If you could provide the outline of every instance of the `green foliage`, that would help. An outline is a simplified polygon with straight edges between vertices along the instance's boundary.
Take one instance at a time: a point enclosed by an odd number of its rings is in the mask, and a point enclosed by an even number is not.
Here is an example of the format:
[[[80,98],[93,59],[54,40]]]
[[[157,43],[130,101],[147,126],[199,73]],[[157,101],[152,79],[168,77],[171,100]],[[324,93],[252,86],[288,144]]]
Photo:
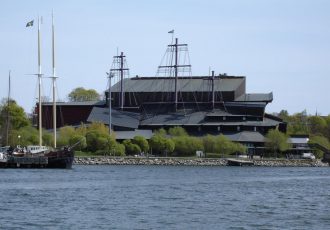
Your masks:
[[[267,141],[266,142],[266,146],[271,149],[272,149],[276,156],[277,158],[277,154],[278,150],[280,152],[286,151],[289,147],[290,149],[290,145],[288,142],[288,136],[285,134],[276,129],[270,129],[266,136]]]
[[[168,130],[169,135],[174,136],[188,136],[188,135],[185,129],[181,127],[177,126],[175,127],[173,127]]]
[[[9,110],[9,112],[10,128],[13,129],[17,130],[23,127],[30,125],[30,123],[25,113],[23,108],[18,105],[14,100],[11,100],[9,104],[9,107],[7,104],[3,104],[1,107],[0,116],[1,123],[4,124],[6,119],[7,119],[7,114]]]
[[[86,89],[82,87],[77,87],[79,88],[76,88],[69,93],[68,97],[70,101],[90,101],[96,101],[100,99],[100,95],[98,94],[96,90],[92,89]]]
[[[203,142],[202,142],[201,138],[194,137],[188,136],[179,136],[171,138],[175,144],[175,148],[174,150],[178,156],[193,156],[195,155],[197,150],[204,150]]]
[[[216,140],[215,136],[209,135],[207,135],[202,138],[204,139],[202,139],[205,152],[210,153],[215,153],[216,151]]]
[[[309,122],[310,132],[311,133],[315,135],[321,135],[326,133],[327,126],[327,122],[324,118],[317,116],[310,116],[308,119]]]
[[[8,126],[9,132],[9,136],[8,141],[10,138],[12,142],[15,138],[13,137],[17,134],[10,134],[12,131],[22,129],[20,128],[26,127],[31,125],[29,120],[22,107],[19,106],[14,100],[10,100],[9,105],[8,105],[7,101],[3,100],[1,105],[0,106],[0,136],[2,136],[2,144],[6,144],[7,136],[7,124]],[[9,124],[7,121],[9,120]],[[6,118],[8,118],[9,115],[9,119]]]
[[[123,144],[125,147],[126,153],[129,155],[137,155],[141,153],[141,147],[140,149],[139,145],[132,143],[131,140],[125,140],[124,139]]]
[[[103,123],[97,122],[92,122],[94,123],[90,124],[86,131],[86,133],[89,131],[97,131],[98,133],[106,135],[109,134],[109,130]]]
[[[110,152],[111,149],[114,144],[115,146],[115,141],[109,134],[105,134],[96,130],[89,130],[91,131],[87,131],[86,135],[87,149],[90,151],[94,152],[100,150],[102,150]]]
[[[283,119],[288,124],[287,129],[287,134],[292,135],[302,134],[311,136],[311,141],[313,142],[316,140],[326,144],[330,139],[330,115],[326,116],[317,116],[319,115],[312,116],[308,116],[305,111],[291,115],[288,114],[287,111],[282,110],[279,114],[279,117]]]
[[[328,139],[323,136],[311,136],[309,142],[309,143],[314,144],[318,144],[328,149],[330,149],[330,143]],[[315,156],[318,158],[322,158],[323,154],[323,152],[321,150],[317,149],[315,151]]]
[[[87,127],[84,123],[80,123],[82,124],[75,130],[76,134],[83,136],[86,136],[87,131]]]
[[[132,143],[138,145],[140,147],[141,151],[145,152],[144,153],[148,152],[149,148],[149,144],[147,140],[142,136],[135,136],[133,140],[132,139]]]
[[[203,142],[204,148],[207,153],[214,153],[221,154],[222,156],[226,155],[230,155],[236,153],[242,153],[246,152],[246,147],[239,143],[235,143],[231,141],[223,135],[214,136],[210,135],[206,135],[208,136],[203,137]]]
[[[79,132],[86,132],[86,136],[87,150],[94,152],[97,151],[102,150],[108,153],[110,153],[111,149],[113,149],[116,143],[114,135],[110,136],[109,133],[108,129],[104,124],[100,123],[93,123],[84,131],[79,130],[81,131]],[[86,128],[82,128],[80,129],[84,129]]]
[[[53,134],[49,132],[44,129],[43,130],[42,135],[43,145],[50,146],[52,146],[54,142],[53,138]]]
[[[168,153],[166,154],[170,154],[173,152],[175,145],[175,143],[170,139],[165,136],[162,131],[157,133],[149,140],[149,144],[152,149],[153,153],[163,154]]]
[[[9,137],[9,145],[14,146],[18,145],[19,143],[21,146],[34,145],[35,145],[39,143],[39,134],[37,129],[33,127],[29,126],[27,126],[17,130],[12,130]],[[20,136],[20,138],[17,137]]]
[[[69,145],[72,146],[76,144],[75,149],[80,150],[80,151],[86,148],[87,146],[86,137],[77,133],[73,135],[69,140]],[[77,144],[78,143],[80,144]]]
[[[159,129],[155,131],[155,135],[166,136],[167,134],[166,130],[162,128],[160,129]]]
[[[111,150],[111,153],[115,156],[123,156],[127,155],[125,153],[125,146],[122,144],[117,143],[113,146],[115,147]]]
[[[70,140],[76,133],[74,128],[70,126],[66,126],[59,129],[59,133],[57,141],[57,145],[60,146],[68,146]]]

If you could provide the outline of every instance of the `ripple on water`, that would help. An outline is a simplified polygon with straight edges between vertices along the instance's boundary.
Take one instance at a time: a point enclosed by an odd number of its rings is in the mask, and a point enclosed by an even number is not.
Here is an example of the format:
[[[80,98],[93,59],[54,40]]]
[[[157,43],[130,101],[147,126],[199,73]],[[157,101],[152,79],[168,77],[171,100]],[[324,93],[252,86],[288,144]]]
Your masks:
[[[10,170],[1,170],[0,187],[1,213],[2,219],[11,221],[0,221],[0,229],[139,229],[297,229],[327,229],[330,223],[330,197],[329,168],[264,168],[198,167],[134,166],[75,166],[73,170],[22,170],[18,169]]]

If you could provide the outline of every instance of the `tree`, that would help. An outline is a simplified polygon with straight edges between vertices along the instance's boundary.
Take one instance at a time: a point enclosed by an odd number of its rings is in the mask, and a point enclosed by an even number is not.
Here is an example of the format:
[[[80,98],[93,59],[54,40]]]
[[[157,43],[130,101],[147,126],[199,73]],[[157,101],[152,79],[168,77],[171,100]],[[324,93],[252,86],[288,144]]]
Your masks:
[[[323,135],[321,134],[326,133],[327,123],[327,121],[321,117],[317,116],[311,116],[307,119],[309,120],[310,132],[315,135]]]
[[[98,94],[96,90],[92,89],[86,89],[82,87],[77,87],[79,88],[76,88],[69,93],[68,97],[70,101],[78,102],[85,101],[96,101],[100,99],[100,95]]]
[[[162,128],[160,129],[159,129],[155,131],[155,135],[166,136],[167,134],[166,130]]]
[[[159,132],[158,132],[149,140],[149,144],[152,149],[154,153],[165,154],[170,154],[173,152],[175,145],[175,144],[172,139],[166,138],[164,134]]]
[[[223,155],[221,156],[237,153],[242,153],[246,152],[246,147],[239,143],[237,143],[233,142],[223,135],[222,134],[217,136],[208,135],[202,138],[203,142],[204,150],[209,153],[218,153]]]
[[[281,110],[278,115],[278,118],[279,116],[282,120],[287,121],[288,120],[289,114],[287,110]]]
[[[59,133],[57,141],[58,146],[65,146],[69,145],[69,141],[76,133],[74,128],[70,126],[66,126],[59,129]]]
[[[76,134],[72,136],[69,141],[70,146],[72,146],[76,144],[75,148],[80,150],[80,151],[86,148],[87,146],[86,137],[78,134]]]
[[[0,128],[1,126],[0,132],[1,140],[2,144],[8,144],[6,143],[7,137],[7,127],[9,132],[8,139],[9,141],[10,137],[13,141],[13,135],[10,134],[15,130],[17,130],[16,131],[24,127],[30,126],[30,122],[22,107],[19,106],[14,100],[10,100],[9,103],[5,100],[2,100],[2,102],[0,106]],[[18,143],[13,143],[16,144]]]
[[[169,135],[174,136],[188,136],[188,135],[185,129],[179,126],[175,126],[177,127],[173,127],[168,130]]]
[[[39,134],[37,129],[31,126],[27,126],[17,130],[12,130],[9,136],[9,145],[14,146],[18,145],[19,143],[21,146],[34,145],[35,145],[39,143]],[[17,137],[20,136],[20,138]]]
[[[283,133],[276,129],[270,129],[266,136],[266,146],[273,150],[274,154],[275,152],[275,157],[277,157],[277,151],[282,152],[286,150],[290,147],[290,144],[288,143],[288,139],[287,135]]]
[[[171,139],[175,142],[175,147],[174,151],[180,156],[190,156],[195,155],[197,150],[204,150],[203,143],[201,139],[196,137],[186,136],[178,136]]]
[[[133,144],[137,144],[144,153],[148,152],[149,148],[149,144],[147,140],[142,136],[135,136],[133,140],[132,141]]]
[[[125,146],[125,149],[128,155],[137,155],[141,153],[141,147],[140,149],[139,145],[132,143],[131,140],[128,139],[123,141],[123,145]]]
[[[215,144],[216,146],[216,140],[215,136],[209,135],[209,134],[207,135],[202,138],[204,149],[206,152],[211,153],[215,153],[216,151]]]
[[[114,156],[125,156],[125,146],[122,144],[120,144],[116,142],[115,146],[114,147],[111,152]]]
[[[309,142],[311,144],[318,144],[328,149],[330,149],[330,144],[329,140],[325,137],[324,136],[320,136],[316,135],[317,136],[311,136]],[[317,158],[321,158],[323,153],[321,150],[317,149],[315,150],[315,154]]]

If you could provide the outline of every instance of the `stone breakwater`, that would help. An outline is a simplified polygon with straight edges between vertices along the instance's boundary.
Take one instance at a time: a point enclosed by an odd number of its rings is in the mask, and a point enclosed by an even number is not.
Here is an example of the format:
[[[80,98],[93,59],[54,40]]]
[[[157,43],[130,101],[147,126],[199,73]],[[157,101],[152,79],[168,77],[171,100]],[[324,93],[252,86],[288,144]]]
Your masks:
[[[142,158],[110,157],[75,157],[74,164],[79,165],[159,165],[182,166],[227,166],[227,159],[205,158],[148,158]],[[275,167],[326,167],[330,165],[328,163],[324,163],[319,160],[286,160],[282,159],[278,160],[269,160],[261,159],[259,160],[253,160],[254,166]]]

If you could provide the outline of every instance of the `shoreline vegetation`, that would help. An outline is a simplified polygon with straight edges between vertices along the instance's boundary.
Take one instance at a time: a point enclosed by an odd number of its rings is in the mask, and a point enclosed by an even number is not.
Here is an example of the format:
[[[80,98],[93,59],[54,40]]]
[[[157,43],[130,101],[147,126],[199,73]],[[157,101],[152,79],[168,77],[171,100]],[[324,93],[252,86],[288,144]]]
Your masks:
[[[167,166],[227,166],[228,160],[230,158],[193,158],[171,157],[123,157],[101,156],[79,156],[74,158],[74,165],[142,165],[146,166],[150,165]],[[329,163],[324,163],[318,159],[314,160],[298,159],[273,159],[253,159],[254,166],[257,167],[259,166],[264,167],[329,167]]]
[[[161,128],[153,131],[153,136],[149,139],[143,136],[136,136],[132,139],[120,140],[116,139],[116,131],[109,133],[109,129],[105,124],[95,122],[86,124],[82,123],[79,127],[65,126],[58,129],[57,146],[59,148],[70,146],[75,146],[76,157],[89,156],[87,157],[102,156],[114,156],[125,159],[129,159],[135,156],[150,154],[159,158],[168,157],[175,159],[189,158],[193,160],[197,153],[202,153],[202,157],[226,159],[227,158],[233,158],[238,155],[248,155],[252,157],[262,157],[266,165],[271,165],[274,161],[265,162],[265,159],[284,159],[289,155],[296,155],[292,158],[299,158],[301,153],[293,153],[297,149],[288,142],[289,135],[308,135],[309,139],[307,153],[312,152],[317,159],[323,159],[326,152],[329,156],[330,144],[330,115],[326,116],[308,116],[306,112],[290,115],[284,110],[277,115],[288,123],[287,133],[283,133],[276,129],[269,130],[265,136],[263,151],[249,151],[251,147],[246,143],[234,142],[222,134],[215,135],[205,134],[198,136],[194,136],[190,134],[183,128],[178,126],[165,129]],[[35,145],[39,143],[39,135],[37,129],[32,125],[33,121],[32,117],[28,117],[22,108],[13,100],[9,100],[8,104],[4,99],[0,105],[0,146],[22,146]],[[52,133],[45,130],[42,137],[43,144],[47,146],[54,146]],[[298,164],[305,161],[297,161],[292,159],[287,162],[299,162],[291,164]],[[285,163],[281,160],[278,164],[288,165],[292,163]],[[252,147],[259,147],[259,142],[257,144]],[[317,148],[314,146],[320,146],[324,148]],[[256,164],[259,164],[256,158]]]

